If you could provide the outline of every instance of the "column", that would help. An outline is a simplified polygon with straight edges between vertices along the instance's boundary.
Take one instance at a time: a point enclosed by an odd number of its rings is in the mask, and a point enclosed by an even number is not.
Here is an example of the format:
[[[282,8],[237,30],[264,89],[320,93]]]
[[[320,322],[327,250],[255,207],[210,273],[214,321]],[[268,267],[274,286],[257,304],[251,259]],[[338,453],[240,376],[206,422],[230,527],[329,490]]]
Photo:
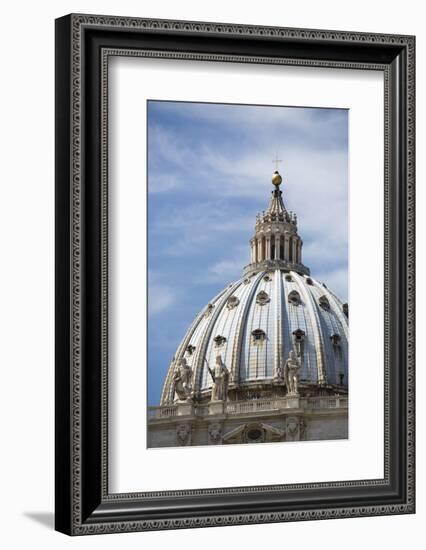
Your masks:
[[[289,238],[286,234],[284,240],[284,258],[287,262],[289,259]]]
[[[277,234],[275,234],[274,239],[275,246],[274,253],[274,259],[279,259],[280,240],[280,236]]]
[[[266,236],[266,255],[265,259],[268,260],[271,258],[271,240],[269,235],[267,238]]]
[[[292,253],[293,263],[297,263],[296,255],[297,253],[297,243],[296,239],[293,238],[292,241],[292,246],[293,248]]]

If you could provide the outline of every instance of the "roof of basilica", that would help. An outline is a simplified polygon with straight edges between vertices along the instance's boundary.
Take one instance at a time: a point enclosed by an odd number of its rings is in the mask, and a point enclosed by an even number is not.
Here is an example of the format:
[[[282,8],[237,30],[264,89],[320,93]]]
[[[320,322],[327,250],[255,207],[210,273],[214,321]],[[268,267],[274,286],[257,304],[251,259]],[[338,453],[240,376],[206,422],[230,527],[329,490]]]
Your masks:
[[[348,381],[348,309],[330,289],[310,276],[309,269],[302,264],[302,241],[297,230],[297,216],[286,210],[279,187],[283,179],[276,171],[272,179],[274,187],[268,209],[256,217],[255,234],[250,241],[251,263],[244,268],[242,277],[225,288],[204,307],[195,318],[177,349],[164,383],[161,401],[163,405],[173,401],[173,370],[183,357],[192,370],[194,395],[201,398],[210,393],[213,383],[209,368],[219,355],[230,372],[229,392],[255,388],[272,388],[279,370],[293,349],[302,364],[299,375],[301,388],[323,387],[346,388]]]

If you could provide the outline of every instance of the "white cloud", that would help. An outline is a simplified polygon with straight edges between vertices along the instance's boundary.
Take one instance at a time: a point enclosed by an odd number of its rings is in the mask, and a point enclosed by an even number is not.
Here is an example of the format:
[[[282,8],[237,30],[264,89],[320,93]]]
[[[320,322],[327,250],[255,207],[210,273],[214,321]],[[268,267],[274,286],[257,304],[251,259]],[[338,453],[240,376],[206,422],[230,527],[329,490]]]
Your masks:
[[[242,247],[234,251],[232,258],[226,257],[222,260],[218,261],[207,267],[203,275],[201,282],[207,282],[228,284],[234,280],[239,279],[242,275],[242,268],[249,263],[248,244],[246,247]]]
[[[149,283],[149,295],[148,299],[149,309],[149,313],[153,315],[164,312],[165,311],[173,306],[176,300],[175,295],[173,291],[169,286],[159,283]]]
[[[286,207],[298,214],[299,233],[304,241],[303,260],[308,267],[316,266],[312,276],[317,277],[318,266],[338,267],[329,276],[336,280],[336,292],[346,294],[347,278],[339,267],[347,262],[348,232],[348,159],[345,143],[345,118],[314,109],[253,108],[217,105],[213,108],[191,104],[163,103],[161,109],[182,117],[182,125],[192,124],[198,129],[211,124],[226,137],[228,131],[237,129],[242,141],[224,145],[216,138],[207,137],[194,142],[191,134],[182,135],[171,126],[150,125],[150,154],[154,158],[150,168],[150,193],[160,193],[171,189],[173,193],[196,192],[196,201],[189,196],[187,204],[182,199],[149,223],[151,233],[161,245],[161,254],[169,256],[190,256],[193,260],[218,242],[229,242],[232,258],[224,250],[222,260],[205,269],[205,278],[212,281],[229,280],[240,275],[242,266],[248,263],[249,247],[248,242],[253,233],[256,213],[267,208],[271,191],[270,176],[274,168],[272,160],[276,150],[283,161],[279,169],[283,176],[282,190]],[[235,201],[238,197],[259,205],[251,211],[245,207],[236,215]],[[327,284],[326,275],[321,275]]]

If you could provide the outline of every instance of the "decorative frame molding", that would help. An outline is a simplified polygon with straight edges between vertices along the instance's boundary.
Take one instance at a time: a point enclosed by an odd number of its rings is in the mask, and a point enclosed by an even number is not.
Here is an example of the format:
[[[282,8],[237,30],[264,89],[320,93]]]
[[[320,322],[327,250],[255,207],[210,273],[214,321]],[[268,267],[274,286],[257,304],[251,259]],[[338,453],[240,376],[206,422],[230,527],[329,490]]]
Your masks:
[[[411,36],[146,19],[73,14],[56,20],[56,440],[56,530],[73,535],[364,516],[414,513],[414,389],[414,313],[415,89],[415,38]],[[123,494],[108,494],[107,442],[108,366],[107,340],[108,312],[108,172],[107,168],[108,88],[108,58],[116,55],[182,59],[362,69],[383,71],[385,79],[385,289],[385,385],[384,479],[371,480]],[[185,503],[177,508],[173,500],[178,496]]]

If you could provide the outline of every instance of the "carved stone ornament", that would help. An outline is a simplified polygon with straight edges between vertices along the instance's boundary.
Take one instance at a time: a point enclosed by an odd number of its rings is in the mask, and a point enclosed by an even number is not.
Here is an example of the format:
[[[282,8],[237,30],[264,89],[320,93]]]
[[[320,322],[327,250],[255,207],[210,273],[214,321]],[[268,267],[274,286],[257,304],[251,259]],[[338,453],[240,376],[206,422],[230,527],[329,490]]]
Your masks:
[[[222,441],[222,425],[218,423],[214,423],[210,425],[209,425],[208,429],[209,439],[209,443],[212,444],[220,444]]]
[[[307,427],[307,423],[305,419],[297,417],[287,417],[286,422],[286,441],[299,441],[305,439]]]
[[[243,424],[227,432],[223,437],[223,443],[227,444],[244,443],[259,443],[284,441],[285,437],[285,430],[262,422],[252,422]]]
[[[183,424],[181,424],[177,425],[176,430],[176,441],[178,446],[187,446],[191,444],[191,425],[187,423]]]

